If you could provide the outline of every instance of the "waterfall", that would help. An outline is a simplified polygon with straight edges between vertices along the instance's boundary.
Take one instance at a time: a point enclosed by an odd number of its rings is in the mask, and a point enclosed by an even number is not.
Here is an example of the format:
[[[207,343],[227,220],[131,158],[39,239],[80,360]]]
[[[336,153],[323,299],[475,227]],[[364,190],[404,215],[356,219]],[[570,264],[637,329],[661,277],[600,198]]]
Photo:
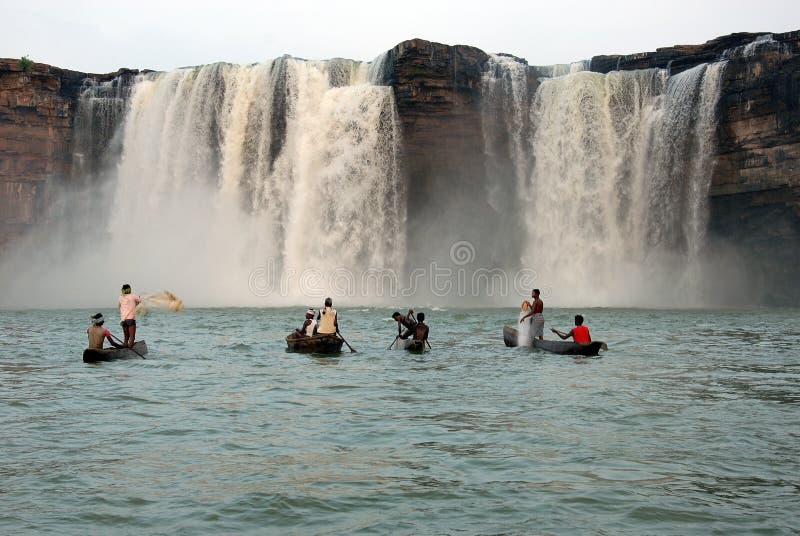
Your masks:
[[[391,89],[368,83],[368,64],[348,60],[308,61],[285,57],[266,63],[248,66],[217,64],[143,76],[134,87],[122,140],[123,148],[110,228],[116,242],[115,253],[140,252],[127,262],[132,273],[155,285],[168,274],[196,287],[199,294],[209,296],[201,287],[212,287],[211,302],[222,298],[248,301],[248,272],[269,261],[285,272],[297,274],[286,290],[289,298],[300,299],[308,295],[299,276],[306,270],[317,270],[327,277],[332,270],[397,269],[403,261],[404,193],[398,170],[399,125]]]
[[[591,62],[592,61],[588,59],[566,64],[556,64],[544,66],[538,66],[534,67],[541,77],[554,78],[589,70]]]
[[[523,264],[535,269],[558,303],[605,304],[627,304],[682,303],[685,298],[696,296],[698,263],[704,242],[707,214],[706,201],[711,174],[717,103],[724,63],[705,64],[671,77],[663,70],[617,71],[604,75],[587,71],[542,81],[531,106],[532,135],[529,148],[534,164],[520,191],[526,209]]]
[[[484,133],[487,173],[493,179],[489,184],[489,204],[496,210],[502,210],[502,200],[508,198],[508,188],[518,189],[522,186],[518,181],[527,176],[530,164],[527,146],[527,138],[530,128],[530,119],[528,111],[530,106],[528,75],[528,65],[516,58],[504,55],[491,55],[488,61],[482,79],[482,126]]]
[[[121,149],[119,137],[115,135],[124,119],[132,80],[130,75],[120,75],[108,81],[98,82],[90,77],[84,81],[75,116],[74,125],[75,139],[73,152],[72,175],[75,180],[92,179],[105,168],[113,164]]]

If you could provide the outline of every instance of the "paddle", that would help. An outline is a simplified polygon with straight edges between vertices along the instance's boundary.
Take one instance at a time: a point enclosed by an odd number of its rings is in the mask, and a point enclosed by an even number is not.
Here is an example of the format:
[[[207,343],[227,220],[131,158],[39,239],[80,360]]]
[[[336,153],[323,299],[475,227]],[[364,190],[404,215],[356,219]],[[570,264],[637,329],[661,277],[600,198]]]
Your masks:
[[[392,348],[399,338],[401,333],[401,327],[399,323],[398,324],[398,334],[393,341],[389,346],[387,349],[387,350],[392,349]]]
[[[124,346],[124,344],[124,342],[122,341],[112,334],[111,333],[111,337],[118,343],[122,345],[123,345],[123,348],[126,348],[130,350],[143,359],[146,359],[143,355],[138,352],[131,347]]]
[[[336,334],[340,337],[350,350],[353,353],[357,353],[357,351],[351,347],[349,343],[346,341],[337,328]]]

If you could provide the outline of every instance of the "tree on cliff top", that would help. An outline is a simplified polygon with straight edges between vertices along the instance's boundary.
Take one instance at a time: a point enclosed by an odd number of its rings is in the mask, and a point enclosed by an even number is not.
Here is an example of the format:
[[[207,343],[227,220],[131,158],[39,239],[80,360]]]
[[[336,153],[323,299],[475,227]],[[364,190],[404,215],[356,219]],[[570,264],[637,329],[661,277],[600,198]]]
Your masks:
[[[22,70],[26,73],[30,73],[32,69],[34,61],[29,58],[28,55],[26,55],[19,59],[17,65]]]

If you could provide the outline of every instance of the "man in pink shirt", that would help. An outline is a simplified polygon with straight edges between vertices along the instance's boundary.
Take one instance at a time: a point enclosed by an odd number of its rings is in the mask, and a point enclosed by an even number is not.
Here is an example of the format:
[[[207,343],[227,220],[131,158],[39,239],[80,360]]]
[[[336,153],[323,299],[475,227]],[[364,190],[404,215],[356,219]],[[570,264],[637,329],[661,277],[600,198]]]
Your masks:
[[[136,326],[135,315],[136,305],[142,302],[140,297],[131,293],[131,286],[125,283],[122,287],[122,294],[119,299],[119,305],[121,324],[124,334],[124,345],[132,348],[135,341]]]

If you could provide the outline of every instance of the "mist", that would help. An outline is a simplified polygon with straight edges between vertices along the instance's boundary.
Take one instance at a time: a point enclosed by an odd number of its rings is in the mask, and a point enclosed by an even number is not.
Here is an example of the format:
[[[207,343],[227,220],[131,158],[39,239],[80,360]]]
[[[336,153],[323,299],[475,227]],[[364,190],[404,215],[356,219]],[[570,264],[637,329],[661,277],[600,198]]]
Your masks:
[[[466,173],[433,175],[410,189],[401,147],[402,134],[391,87],[382,85],[383,55],[372,62],[299,60],[287,57],[249,66],[214,64],[85,87],[76,121],[74,177],[48,180],[50,206],[47,219],[6,253],[0,263],[0,308],[86,307],[112,303],[121,284],[129,282],[137,293],[171,290],[190,307],[315,305],[328,295],[348,305],[390,305],[398,302],[454,306],[509,306],[538,286],[551,306],[706,307],[731,303],[718,289],[744,279],[729,250],[710,252],[707,241],[707,197],[713,163],[717,103],[724,62],[700,66],[675,76],[660,69],[604,74],[581,72],[585,64],[536,69],[506,56],[493,56],[484,72],[481,99],[483,152],[456,155]],[[544,74],[536,91],[528,91],[529,68]]]

